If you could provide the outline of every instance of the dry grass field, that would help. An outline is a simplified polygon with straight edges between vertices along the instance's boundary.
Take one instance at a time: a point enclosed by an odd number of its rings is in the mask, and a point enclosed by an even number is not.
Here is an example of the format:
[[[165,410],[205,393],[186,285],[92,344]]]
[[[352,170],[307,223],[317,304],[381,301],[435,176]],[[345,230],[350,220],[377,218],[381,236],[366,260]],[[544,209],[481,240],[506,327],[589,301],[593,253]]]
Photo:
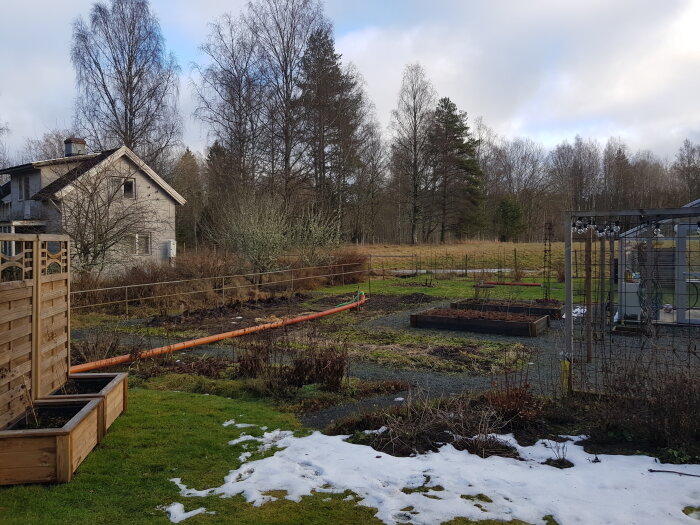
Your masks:
[[[461,269],[465,267],[465,256],[467,268],[514,268],[516,255],[519,268],[534,270],[541,269],[543,265],[544,243],[518,243],[474,240],[448,244],[421,244],[417,245],[397,244],[348,245],[363,254],[371,255],[373,267],[382,266],[389,268],[414,268],[417,260],[421,268],[450,268]],[[564,242],[552,243],[552,265],[563,264]]]

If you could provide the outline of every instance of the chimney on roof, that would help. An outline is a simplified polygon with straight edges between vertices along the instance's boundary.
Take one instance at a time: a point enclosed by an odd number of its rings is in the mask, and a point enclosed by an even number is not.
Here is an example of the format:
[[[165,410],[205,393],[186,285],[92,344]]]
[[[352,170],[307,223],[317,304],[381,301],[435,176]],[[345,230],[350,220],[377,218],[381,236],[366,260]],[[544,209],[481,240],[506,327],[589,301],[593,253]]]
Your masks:
[[[65,139],[64,143],[65,149],[65,157],[69,157],[78,155],[82,155],[86,154],[86,141],[81,138],[72,137]]]

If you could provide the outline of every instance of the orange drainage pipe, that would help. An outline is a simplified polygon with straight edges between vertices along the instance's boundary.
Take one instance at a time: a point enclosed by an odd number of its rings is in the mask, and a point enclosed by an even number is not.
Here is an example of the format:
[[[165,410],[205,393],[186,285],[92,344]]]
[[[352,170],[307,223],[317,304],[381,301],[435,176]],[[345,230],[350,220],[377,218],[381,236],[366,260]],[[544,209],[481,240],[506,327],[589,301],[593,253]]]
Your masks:
[[[361,306],[366,302],[366,295],[361,291],[357,300],[353,302],[327,310],[280,321],[253,326],[233,331],[213,335],[173,344],[144,351],[137,354],[127,354],[92,362],[77,365],[70,367],[70,373],[78,373],[127,363],[138,358],[147,358],[190,348],[201,345],[219,341],[224,339],[237,337],[265,330],[287,326],[323,317]]]
[[[493,281],[484,281],[484,284],[495,285],[519,286],[526,286],[541,287],[541,283],[535,283],[513,282],[505,282],[499,281],[501,282]]]

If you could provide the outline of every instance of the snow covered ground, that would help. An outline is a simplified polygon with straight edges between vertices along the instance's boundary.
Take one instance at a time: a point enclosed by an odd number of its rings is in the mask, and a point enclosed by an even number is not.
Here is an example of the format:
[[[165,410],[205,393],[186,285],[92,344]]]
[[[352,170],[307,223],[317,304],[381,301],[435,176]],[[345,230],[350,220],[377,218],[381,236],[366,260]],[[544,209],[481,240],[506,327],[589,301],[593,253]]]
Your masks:
[[[617,524],[624,525],[697,524],[700,517],[684,515],[683,508],[700,506],[700,478],[667,473],[651,473],[648,469],[662,469],[700,476],[700,465],[660,465],[651,457],[602,455],[596,457],[584,452],[582,447],[569,442],[566,456],[575,466],[564,470],[542,464],[546,459],[555,457],[548,442],[542,441],[530,447],[520,447],[511,435],[499,436],[517,448],[522,460],[498,457],[482,458],[446,445],[438,452],[411,457],[394,457],[365,446],[345,442],[346,436],[327,436],[317,432],[305,437],[295,437],[291,431],[274,430],[256,438],[244,433],[229,443],[261,451],[279,448],[273,455],[256,461],[245,462],[226,476],[221,486],[202,490],[187,488],[178,477],[172,480],[186,497],[217,495],[225,497],[241,494],[253,505],[260,506],[277,498],[262,493],[279,490],[287,491],[286,498],[295,501],[313,493],[354,493],[357,504],[377,508],[377,518],[386,523],[436,524],[458,517],[505,520],[518,519],[541,525],[544,516],[552,515],[560,525],[581,524]],[[167,508],[172,521],[181,521],[190,516],[205,512],[203,507],[185,514],[182,504],[174,503]],[[244,462],[249,456],[244,453],[240,459]]]

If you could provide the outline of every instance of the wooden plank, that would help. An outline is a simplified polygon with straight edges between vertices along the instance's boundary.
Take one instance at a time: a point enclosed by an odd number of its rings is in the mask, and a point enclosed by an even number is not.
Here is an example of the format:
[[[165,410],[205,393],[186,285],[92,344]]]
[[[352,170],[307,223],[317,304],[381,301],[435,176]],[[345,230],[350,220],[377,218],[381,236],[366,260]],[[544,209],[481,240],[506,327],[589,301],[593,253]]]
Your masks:
[[[0,351],[0,368],[6,368],[20,364],[25,361],[31,360],[31,339],[27,339],[23,340],[17,340],[13,342],[11,348],[8,342],[5,350]]]
[[[30,297],[32,296],[33,280],[24,280],[20,281],[15,281],[0,283],[0,292],[2,295],[2,302],[8,301],[7,302]]]
[[[30,317],[32,314],[32,308],[30,304],[29,306],[25,307],[18,307],[8,308],[8,311],[2,312],[2,323],[8,323],[14,321],[23,317]]]
[[[41,299],[45,301],[53,300],[67,297],[68,289],[64,282],[63,286],[57,287],[53,287],[55,288],[49,291],[43,291]]]
[[[76,470],[82,462],[97,444],[98,430],[98,415],[97,410],[93,410],[79,423],[71,434],[71,447],[70,445],[71,462],[73,470]]]
[[[55,306],[47,307],[45,304],[42,306],[41,317],[42,320],[49,318],[61,313],[66,313],[69,305],[65,302]]]
[[[55,273],[57,274],[46,275],[42,275],[40,278],[41,283],[51,283],[56,281],[65,280],[67,279],[67,273]]]
[[[28,323],[27,324],[19,326],[10,330],[6,331],[0,333],[0,344],[4,344],[28,335],[32,335],[32,324]]]
[[[56,482],[68,482],[72,479],[72,475],[74,470],[71,463],[71,444],[72,436],[71,434],[63,436],[57,436],[55,445],[56,449],[55,456]]]

